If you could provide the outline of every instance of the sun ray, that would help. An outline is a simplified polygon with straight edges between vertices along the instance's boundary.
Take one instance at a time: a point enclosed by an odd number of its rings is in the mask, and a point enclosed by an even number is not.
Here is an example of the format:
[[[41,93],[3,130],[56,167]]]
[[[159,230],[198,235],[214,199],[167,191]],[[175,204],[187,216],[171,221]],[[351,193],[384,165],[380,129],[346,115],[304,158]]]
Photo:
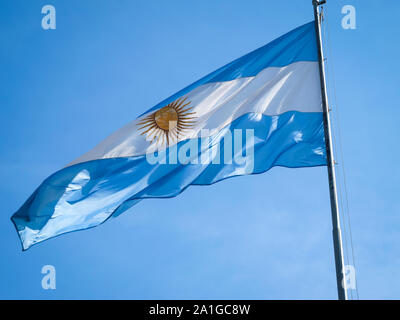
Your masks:
[[[154,115],[150,115],[144,118],[140,121],[139,120],[138,124],[145,123],[146,123],[153,120],[154,119]]]
[[[164,144],[164,140],[166,136],[165,132],[164,132],[158,137],[159,141],[157,141],[158,144],[159,142],[161,146],[162,145]]]
[[[182,114],[183,113],[191,112],[193,108],[194,107],[190,107],[186,108],[178,111]]]
[[[188,118],[192,115],[196,113],[194,112],[190,112],[186,114],[182,114],[181,113],[180,118],[184,119]]]
[[[178,103],[178,107],[182,107],[183,105],[187,105],[191,103],[191,102],[187,100],[187,98],[186,98],[184,99],[183,99]]]
[[[177,99],[176,102],[176,107],[178,107],[187,100],[187,97],[183,98],[184,99],[181,98]]]
[[[189,108],[188,108],[184,110],[180,110],[178,111],[181,115],[185,114],[189,112],[194,112],[190,110],[192,110],[192,107],[191,107]]]
[[[157,125],[156,127],[153,123],[152,126],[146,129],[142,134],[151,133],[149,131],[153,130],[157,128]]]
[[[171,103],[170,106],[171,107],[175,108],[177,103],[177,101],[175,101]]]
[[[154,141],[154,140],[158,135],[159,130],[157,127],[156,129],[148,134],[146,138],[152,142]]]
[[[175,109],[179,111],[184,111],[182,110],[190,104],[190,102],[189,102],[185,104],[175,108]],[[186,109],[191,109],[194,107],[189,107]]]
[[[190,124],[192,125],[196,122],[194,120],[181,120],[180,119],[179,124]]]
[[[140,126],[139,129],[142,130],[150,126],[155,126],[155,124],[151,122],[150,123]]]

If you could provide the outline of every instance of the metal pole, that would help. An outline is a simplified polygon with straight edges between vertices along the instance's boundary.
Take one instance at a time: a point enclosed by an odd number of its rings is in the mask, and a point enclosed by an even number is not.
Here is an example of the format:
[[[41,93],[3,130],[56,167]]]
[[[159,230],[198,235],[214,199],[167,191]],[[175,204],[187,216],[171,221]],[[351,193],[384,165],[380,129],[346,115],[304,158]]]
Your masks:
[[[335,173],[335,167],[331,137],[331,131],[329,115],[329,110],[327,96],[325,79],[324,62],[321,34],[320,18],[318,7],[326,2],[326,0],[313,0],[315,26],[318,50],[320,80],[322,100],[323,114],[323,119],[325,138],[326,148],[327,164],[329,184],[330,198],[332,219],[334,252],[335,260],[337,284],[338,298],[340,300],[347,300],[347,291],[344,279],[344,263],[339,214],[337,197]]]

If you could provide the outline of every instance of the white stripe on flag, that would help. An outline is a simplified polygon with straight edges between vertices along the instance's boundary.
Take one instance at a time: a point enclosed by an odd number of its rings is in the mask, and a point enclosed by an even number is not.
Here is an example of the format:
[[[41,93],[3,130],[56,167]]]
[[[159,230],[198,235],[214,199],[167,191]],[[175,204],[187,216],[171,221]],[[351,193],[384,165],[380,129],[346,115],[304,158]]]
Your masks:
[[[236,79],[229,81],[210,83],[198,87],[184,96],[193,108],[191,111],[195,112],[196,120],[194,126],[187,134],[180,136],[179,141],[191,138],[198,137],[202,129],[207,129],[210,136],[216,133],[236,119],[247,113],[258,113],[270,116],[282,114],[289,111],[310,112],[322,112],[319,79],[318,62],[297,62],[284,67],[269,67],[260,72],[257,76]],[[68,165],[97,159],[137,156],[156,151],[157,146],[148,142],[138,129],[138,122],[146,116],[146,114],[133,121],[111,135],[90,151]]]

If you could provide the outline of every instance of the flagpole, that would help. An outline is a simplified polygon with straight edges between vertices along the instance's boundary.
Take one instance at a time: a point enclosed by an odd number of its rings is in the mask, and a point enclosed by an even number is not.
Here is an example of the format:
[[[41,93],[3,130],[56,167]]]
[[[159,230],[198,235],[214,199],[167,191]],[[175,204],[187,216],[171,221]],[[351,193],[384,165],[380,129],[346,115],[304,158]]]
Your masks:
[[[344,262],[342,242],[338,204],[335,174],[335,167],[331,136],[331,129],[329,115],[329,110],[325,79],[324,60],[322,44],[319,6],[327,2],[325,0],[313,0],[314,14],[318,51],[320,80],[322,100],[323,114],[323,119],[325,138],[327,163],[330,197],[332,219],[334,252],[336,272],[338,299],[341,300],[347,300],[347,291],[344,279]]]

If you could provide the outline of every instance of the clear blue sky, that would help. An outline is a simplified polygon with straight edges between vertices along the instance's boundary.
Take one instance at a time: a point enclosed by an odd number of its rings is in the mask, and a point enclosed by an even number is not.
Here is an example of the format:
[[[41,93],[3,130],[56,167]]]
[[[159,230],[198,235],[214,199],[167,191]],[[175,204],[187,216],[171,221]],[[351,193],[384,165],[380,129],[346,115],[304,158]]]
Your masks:
[[[180,299],[336,299],[336,289],[326,168],[289,169],[276,167],[265,174],[229,179],[208,187],[192,187],[176,198],[164,200],[145,200],[115,219],[93,229],[73,233],[52,239],[23,252],[10,217],[45,178],[91,148],[104,137],[176,91],[230,61],[313,19],[311,0],[283,1],[253,0],[249,2],[228,0],[172,1],[75,1],[0,0],[1,40],[0,61],[0,138],[0,198],[2,206],[0,220],[0,298],[49,299],[85,298]],[[399,230],[400,226],[398,122],[400,111],[398,107],[399,62],[398,23],[400,16],[400,4],[396,1],[346,1],[328,0],[327,14],[332,52],[327,59],[334,69],[353,232],[360,298],[400,298],[400,277]],[[57,30],[41,30],[41,7],[47,4],[55,5],[57,12]],[[341,7],[346,4],[353,4],[357,11],[357,30],[341,29]],[[54,265],[57,272],[57,289],[45,291],[41,287],[41,267],[48,264]]]

